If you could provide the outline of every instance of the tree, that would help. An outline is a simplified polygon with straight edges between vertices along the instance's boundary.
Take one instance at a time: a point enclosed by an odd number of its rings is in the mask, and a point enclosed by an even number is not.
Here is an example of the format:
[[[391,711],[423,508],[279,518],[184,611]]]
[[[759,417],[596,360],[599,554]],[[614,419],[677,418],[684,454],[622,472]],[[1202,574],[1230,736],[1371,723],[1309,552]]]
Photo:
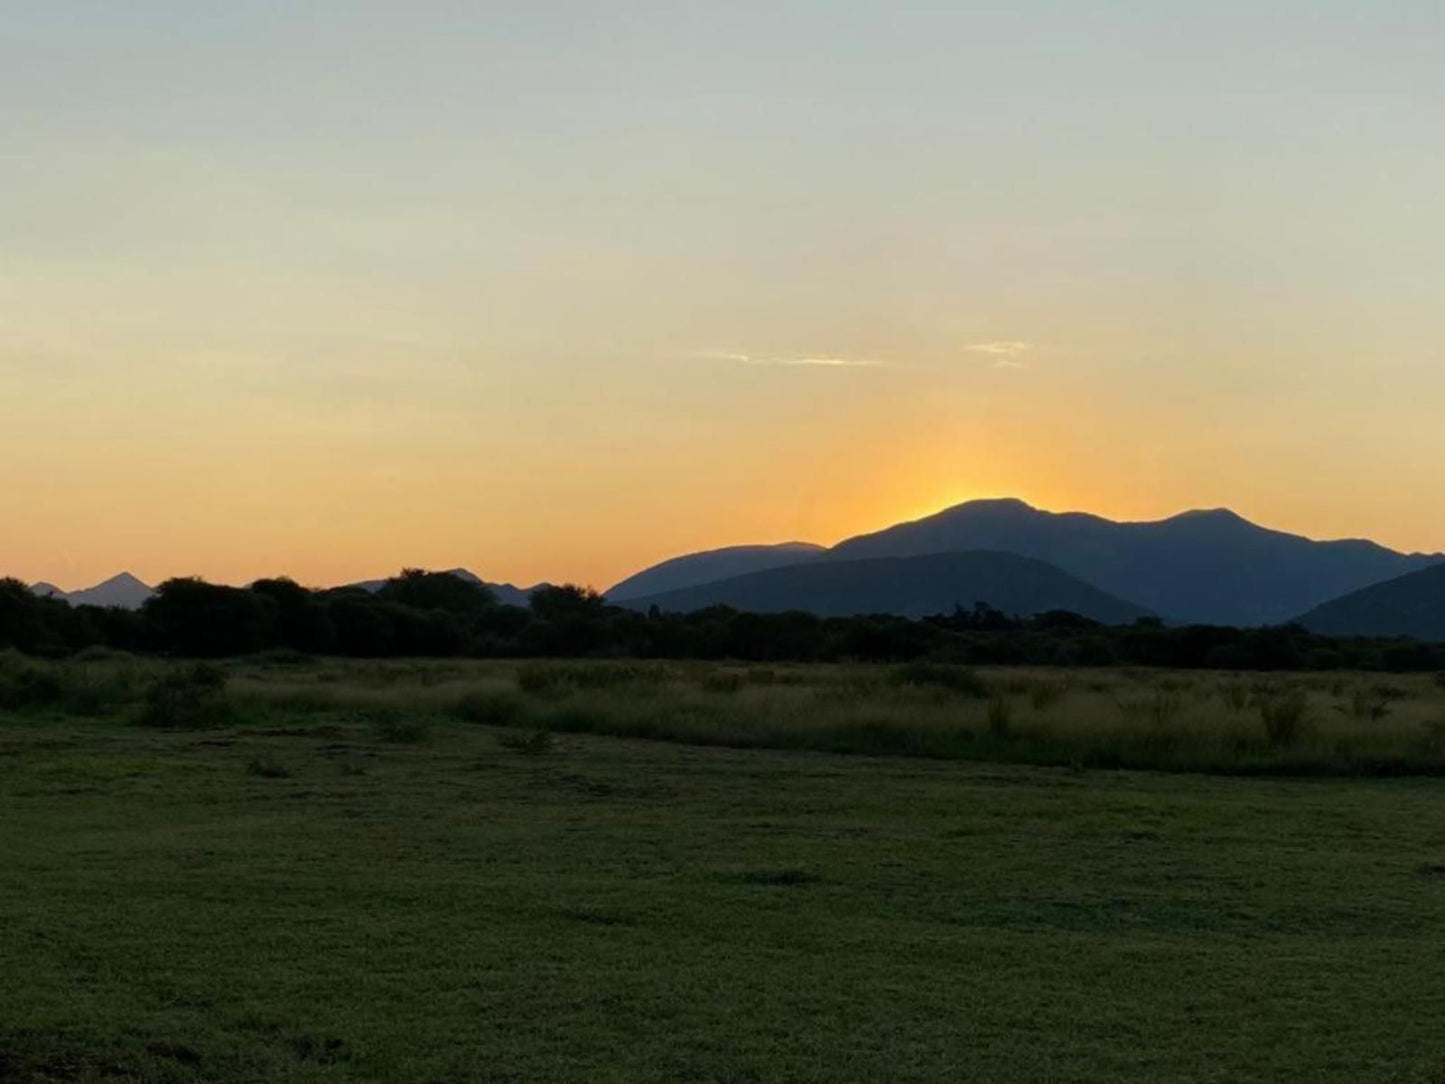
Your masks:
[[[160,647],[176,654],[193,657],[220,657],[250,653],[271,645],[278,605],[273,599],[246,589],[210,584],[199,578],[179,578],[166,581],[144,605],[143,613],[152,625]]]
[[[492,591],[484,585],[464,579],[450,572],[432,572],[408,567],[399,576],[388,579],[378,592],[378,598],[424,611],[437,610],[463,616],[474,616],[496,606],[496,599]]]

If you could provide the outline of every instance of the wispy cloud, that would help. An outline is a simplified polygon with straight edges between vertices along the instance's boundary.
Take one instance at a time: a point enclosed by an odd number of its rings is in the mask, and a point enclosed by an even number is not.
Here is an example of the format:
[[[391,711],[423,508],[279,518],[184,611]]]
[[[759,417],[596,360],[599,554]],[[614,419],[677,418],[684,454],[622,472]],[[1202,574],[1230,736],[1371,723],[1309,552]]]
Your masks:
[[[717,361],[725,361],[757,367],[810,367],[833,368],[870,368],[883,367],[885,363],[877,360],[820,355],[751,354],[733,351],[704,351],[694,355],[700,358]]]
[[[1032,343],[1021,341],[994,341],[974,344],[967,347],[970,351],[996,357],[1017,358],[1029,352],[1034,348]]]
[[[1024,341],[1006,340],[972,344],[968,347],[969,351],[993,358],[992,367],[1002,369],[1021,369],[1027,367],[1023,357],[1034,349],[1034,344]]]

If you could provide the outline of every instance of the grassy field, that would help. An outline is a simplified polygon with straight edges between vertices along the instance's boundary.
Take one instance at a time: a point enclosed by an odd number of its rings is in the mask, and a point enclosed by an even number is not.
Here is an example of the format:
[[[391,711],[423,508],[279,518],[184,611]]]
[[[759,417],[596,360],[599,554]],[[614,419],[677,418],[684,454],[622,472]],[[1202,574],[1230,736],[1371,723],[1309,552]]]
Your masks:
[[[92,659],[0,719],[0,1080],[9,1081],[1444,1081],[1445,780],[1162,773],[997,762],[1034,727],[1090,738],[1168,728],[1262,740],[1253,768],[1323,767],[1362,750],[1427,751],[1445,692],[1431,680],[1363,677],[1264,679],[1268,698],[1305,690],[1299,735],[1286,744],[1259,737],[1265,722],[1238,675],[927,673],[698,667],[598,676],[596,666],[321,663],[275,660],[231,665],[230,690],[155,727],[175,705],[149,689],[156,665]],[[855,733],[857,720],[907,722],[918,733],[968,728],[975,738],[906,757],[824,752]],[[763,722],[738,735],[724,726],[762,704]],[[609,735],[652,719],[657,742]]]

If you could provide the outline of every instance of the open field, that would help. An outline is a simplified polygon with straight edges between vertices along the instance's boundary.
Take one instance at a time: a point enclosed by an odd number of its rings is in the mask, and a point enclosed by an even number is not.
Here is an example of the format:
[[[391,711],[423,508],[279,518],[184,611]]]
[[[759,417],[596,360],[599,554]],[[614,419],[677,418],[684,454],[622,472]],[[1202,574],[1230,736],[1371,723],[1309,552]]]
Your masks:
[[[162,727],[201,727],[228,722],[370,722],[382,730],[422,732],[459,721],[512,728],[544,741],[548,734],[591,733],[717,746],[925,757],[1082,768],[1126,768],[1235,774],[1332,775],[1445,775],[1445,675],[1346,673],[1275,674],[1119,669],[978,669],[921,662],[898,666],[734,664],[622,661],[317,660],[280,652],[201,669],[225,690],[190,689],[192,667],[101,652],[71,662],[46,664],[0,653],[0,710],[131,720],[147,715]]]
[[[111,688],[113,660],[65,678],[74,706],[104,711],[85,719],[53,705],[0,714],[0,1081],[925,1081],[1445,1081],[1445,988],[1438,948],[1445,936],[1445,779],[1282,778],[1123,771],[641,741],[534,727],[567,711],[622,712],[624,703],[788,703],[801,724],[830,703],[845,720],[869,697],[965,719],[983,735],[1000,692],[896,684],[891,672],[780,671],[732,686],[714,667],[664,679],[557,676],[500,664],[236,664],[227,701],[191,729],[136,725],[163,698]],[[1414,742],[1445,696],[1424,678],[1375,720],[1333,710],[1375,679],[1345,677],[1346,687],[1307,689],[1311,726]],[[1117,680],[1119,703],[1178,692],[1177,726],[1215,720],[1220,696],[1159,686],[1189,675],[995,673],[984,682]],[[1082,685],[1036,711],[1061,729],[1157,724]],[[1020,730],[1035,717],[1032,691],[1006,692]],[[463,720],[465,697],[475,712],[518,710],[505,727]],[[1237,712],[1240,730],[1263,725],[1247,705]],[[1254,679],[1193,674],[1203,684]]]

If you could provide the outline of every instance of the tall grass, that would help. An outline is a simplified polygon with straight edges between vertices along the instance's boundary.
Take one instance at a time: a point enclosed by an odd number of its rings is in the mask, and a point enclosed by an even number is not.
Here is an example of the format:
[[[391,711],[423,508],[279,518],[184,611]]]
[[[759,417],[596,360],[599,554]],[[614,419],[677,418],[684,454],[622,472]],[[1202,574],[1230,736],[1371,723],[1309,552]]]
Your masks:
[[[225,665],[223,689],[198,689],[184,666],[108,659],[62,666],[0,656],[0,711],[141,717],[163,727],[225,726],[244,718],[250,726],[314,715],[365,726],[387,743],[444,739],[448,726],[479,725],[524,734],[588,733],[741,748],[758,747],[1098,768],[1131,768],[1205,772],[1329,774],[1445,774],[1445,687],[1432,676],[1392,678],[1388,685],[1365,675],[1250,675],[1148,671],[986,670],[937,664],[767,667],[702,663],[401,661],[246,659]]]

